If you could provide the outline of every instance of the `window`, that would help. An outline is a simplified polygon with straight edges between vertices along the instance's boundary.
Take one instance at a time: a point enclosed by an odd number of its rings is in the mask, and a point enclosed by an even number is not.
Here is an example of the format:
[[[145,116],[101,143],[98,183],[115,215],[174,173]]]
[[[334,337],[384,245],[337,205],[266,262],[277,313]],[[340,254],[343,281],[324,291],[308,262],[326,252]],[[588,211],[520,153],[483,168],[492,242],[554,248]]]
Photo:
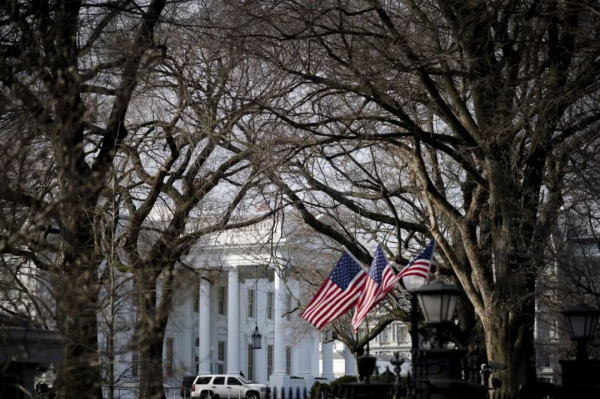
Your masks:
[[[225,385],[225,377],[219,376],[221,377],[215,377],[212,383],[214,385]]]
[[[254,351],[252,347],[252,344],[248,344],[247,349],[247,377],[250,381],[254,380]]]
[[[194,361],[196,373],[197,375],[199,372],[199,358],[198,354],[199,350],[199,338],[196,338],[195,343],[195,354]]]
[[[403,324],[399,323],[396,326],[396,342],[399,343],[409,342],[408,331],[407,326]]]
[[[219,341],[218,344],[218,356],[217,373],[224,373],[225,353],[226,348],[225,343],[224,341]]]
[[[387,327],[383,329],[379,335],[379,342],[382,343],[389,343],[390,341],[390,326],[388,325]]]
[[[196,381],[196,384],[200,385],[204,385],[209,384],[212,377],[210,376],[206,376],[204,377],[198,377]]]
[[[247,305],[247,312],[248,312],[247,316],[251,318],[252,318],[256,317],[255,313],[256,297],[256,292],[253,288],[248,290]]]
[[[166,372],[167,377],[172,377],[173,375],[173,355],[174,339],[172,338],[167,338],[166,343],[166,360],[165,364]]]
[[[218,314],[221,315],[226,315],[226,287],[221,285],[218,289]]]
[[[268,292],[267,295],[267,307],[266,311],[267,315],[267,319],[271,320],[273,319],[274,309],[274,293],[272,292]]]
[[[545,352],[542,356],[542,361],[543,367],[551,367],[551,358],[550,354],[546,353]]]
[[[273,345],[267,345],[267,377],[270,377],[273,371]]]
[[[228,377],[227,384],[233,386],[233,385],[237,386],[241,386],[242,384],[240,380],[238,378],[234,377]]]
[[[292,347],[288,346],[286,348],[286,374],[290,375],[291,373],[291,348]]]
[[[193,299],[193,312],[198,313],[199,311],[199,302],[200,296],[199,294],[200,290],[200,286],[199,282],[196,282],[195,286],[194,284],[194,294],[192,295]]]

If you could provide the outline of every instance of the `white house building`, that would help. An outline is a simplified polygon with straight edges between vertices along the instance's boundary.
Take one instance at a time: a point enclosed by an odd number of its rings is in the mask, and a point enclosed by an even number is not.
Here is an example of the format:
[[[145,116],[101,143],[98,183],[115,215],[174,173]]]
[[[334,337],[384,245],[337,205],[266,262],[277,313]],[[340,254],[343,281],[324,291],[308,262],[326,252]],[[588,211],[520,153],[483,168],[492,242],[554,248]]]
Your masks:
[[[290,270],[294,269],[296,273],[304,267],[314,263],[321,257],[318,252],[310,250],[310,241],[296,232],[273,230],[273,221],[269,220],[260,224],[233,232],[222,233],[198,243],[184,262],[188,270],[181,270],[182,274],[188,277],[177,293],[164,341],[165,382],[179,384],[181,376],[208,373],[242,374],[248,379],[279,388],[300,387],[310,389],[315,379],[334,380],[334,343],[321,344],[319,331],[298,317],[299,311],[291,312],[292,306],[302,295],[302,282],[294,279]],[[337,370],[338,375],[346,373],[355,374],[354,358],[341,348],[344,359],[344,371]],[[253,348],[253,336],[256,331],[261,335],[260,349]],[[333,267],[334,261],[328,259],[329,264]]]

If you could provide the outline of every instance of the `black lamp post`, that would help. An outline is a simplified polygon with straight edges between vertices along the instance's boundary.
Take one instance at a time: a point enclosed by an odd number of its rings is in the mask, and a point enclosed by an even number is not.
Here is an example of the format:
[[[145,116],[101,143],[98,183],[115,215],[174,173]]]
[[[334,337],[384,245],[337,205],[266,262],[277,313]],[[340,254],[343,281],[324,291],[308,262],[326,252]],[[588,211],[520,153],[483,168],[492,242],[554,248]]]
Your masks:
[[[252,349],[261,349],[262,345],[261,346],[262,340],[262,336],[259,331],[257,326],[256,325],[254,333],[252,335]]]
[[[410,330],[411,342],[411,347],[413,352],[419,349],[418,319],[418,300],[415,291],[421,288],[427,280],[419,275],[410,275],[402,278],[402,282],[407,291],[410,293],[410,304],[411,326]]]
[[[577,360],[581,361],[590,359],[587,349],[587,343],[592,340],[593,340],[597,326],[600,314],[599,310],[583,303],[580,303],[569,307],[562,312],[565,318],[569,331],[571,340],[577,342],[576,359]]]
[[[600,397],[600,384],[597,379],[600,374],[600,361],[589,358],[587,347],[588,342],[593,340],[598,321],[600,315],[600,311],[583,303],[568,307],[562,312],[565,318],[570,334],[570,338],[577,344],[576,351],[575,360],[563,360],[559,361],[562,367],[562,389],[565,397],[583,397],[587,398]]]
[[[424,349],[418,350],[413,360],[414,384],[415,391],[412,396],[417,399],[434,398],[442,399],[459,398],[484,398],[487,393],[487,388],[480,385],[471,384],[463,380],[462,365],[462,360],[465,354],[464,350],[452,349],[446,349],[441,346],[442,340],[438,330],[439,348],[435,349]],[[458,297],[462,295],[463,291],[457,287],[439,280],[436,280],[414,291],[418,299],[426,323],[431,325],[438,326],[451,321],[458,302]]]

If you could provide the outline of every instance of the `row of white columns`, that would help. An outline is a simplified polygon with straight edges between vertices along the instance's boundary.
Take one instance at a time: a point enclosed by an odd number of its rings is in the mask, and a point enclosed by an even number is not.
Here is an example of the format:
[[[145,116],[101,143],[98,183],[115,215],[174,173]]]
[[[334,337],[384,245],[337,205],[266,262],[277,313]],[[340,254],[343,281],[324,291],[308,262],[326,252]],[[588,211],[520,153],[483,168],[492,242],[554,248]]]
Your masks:
[[[284,339],[284,325],[283,316],[285,309],[284,296],[285,298],[284,283],[279,271],[275,271],[274,282],[274,326],[273,371],[269,383],[274,386],[288,386],[290,377],[286,372],[286,343]],[[239,290],[239,273],[237,267],[233,267],[228,271],[227,310],[228,319],[227,334],[227,351],[226,374],[237,374],[241,371],[240,362],[240,345]],[[201,279],[199,297],[199,374],[210,374],[211,356],[210,350],[211,346],[210,302],[211,286],[209,280]],[[329,379],[333,379],[333,343],[323,344],[323,365],[322,376]],[[310,364],[310,351],[305,350],[300,353],[300,374],[312,375]]]

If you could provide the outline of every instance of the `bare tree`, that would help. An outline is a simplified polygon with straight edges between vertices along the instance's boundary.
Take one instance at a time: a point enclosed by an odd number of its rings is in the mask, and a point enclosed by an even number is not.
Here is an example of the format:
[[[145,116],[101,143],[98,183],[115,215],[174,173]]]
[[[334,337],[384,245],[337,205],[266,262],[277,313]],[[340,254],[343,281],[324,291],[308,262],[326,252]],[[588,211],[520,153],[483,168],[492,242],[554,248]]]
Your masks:
[[[162,54],[153,35],[166,1],[154,0],[142,6],[126,0],[109,4],[53,1],[32,2],[18,1],[5,2],[1,7],[1,35],[0,79],[3,96],[18,113],[9,117],[28,129],[5,131],[5,140],[19,150],[2,181],[0,200],[29,221],[21,230],[4,230],[0,252],[17,254],[47,269],[55,278],[52,292],[56,302],[57,327],[65,341],[63,353],[64,359],[59,370],[57,385],[59,398],[101,398],[97,335],[98,271],[101,255],[94,236],[94,222],[100,194],[107,181],[117,147],[128,134],[125,121],[132,96],[138,84],[141,73],[152,59]],[[38,261],[39,230],[48,233],[56,233],[60,238],[56,244],[42,249],[54,254],[49,265]],[[101,106],[105,112],[98,112]]]
[[[118,251],[133,278],[137,315],[134,345],[140,352],[140,398],[163,397],[163,342],[176,288],[175,268],[198,242],[220,231],[245,227],[264,220],[274,214],[276,208],[257,213],[252,210],[264,202],[260,189],[266,183],[265,171],[271,167],[269,158],[263,158],[257,148],[271,148],[274,136],[262,128],[271,116],[259,114],[259,103],[272,101],[285,92],[285,81],[262,61],[244,56],[231,47],[220,43],[216,36],[211,39],[203,30],[194,27],[170,32],[168,38],[171,50],[161,63],[154,66],[144,78],[132,103],[137,112],[128,125],[130,135],[122,141],[117,158],[119,167],[115,171],[115,189],[108,187],[105,193],[119,197]]]
[[[392,234],[399,250],[417,233],[433,235],[482,323],[488,359],[509,366],[500,373],[505,385],[495,393],[499,397],[515,397],[519,386],[535,381],[533,335],[535,282],[547,263],[547,246],[559,210],[570,148],[595,136],[598,123],[598,53],[597,42],[598,8],[587,2],[489,2],[405,1],[383,2],[372,0],[359,2],[344,1],[259,3],[245,2],[239,6],[240,19],[232,29],[235,40],[243,36],[245,48],[304,82],[286,104],[269,109],[290,125],[295,138],[303,137],[304,147],[281,174],[287,177],[274,180],[311,226],[343,243],[360,256],[360,246],[342,226],[335,229],[320,223],[316,216],[324,209],[346,208],[370,223],[364,233]]]

